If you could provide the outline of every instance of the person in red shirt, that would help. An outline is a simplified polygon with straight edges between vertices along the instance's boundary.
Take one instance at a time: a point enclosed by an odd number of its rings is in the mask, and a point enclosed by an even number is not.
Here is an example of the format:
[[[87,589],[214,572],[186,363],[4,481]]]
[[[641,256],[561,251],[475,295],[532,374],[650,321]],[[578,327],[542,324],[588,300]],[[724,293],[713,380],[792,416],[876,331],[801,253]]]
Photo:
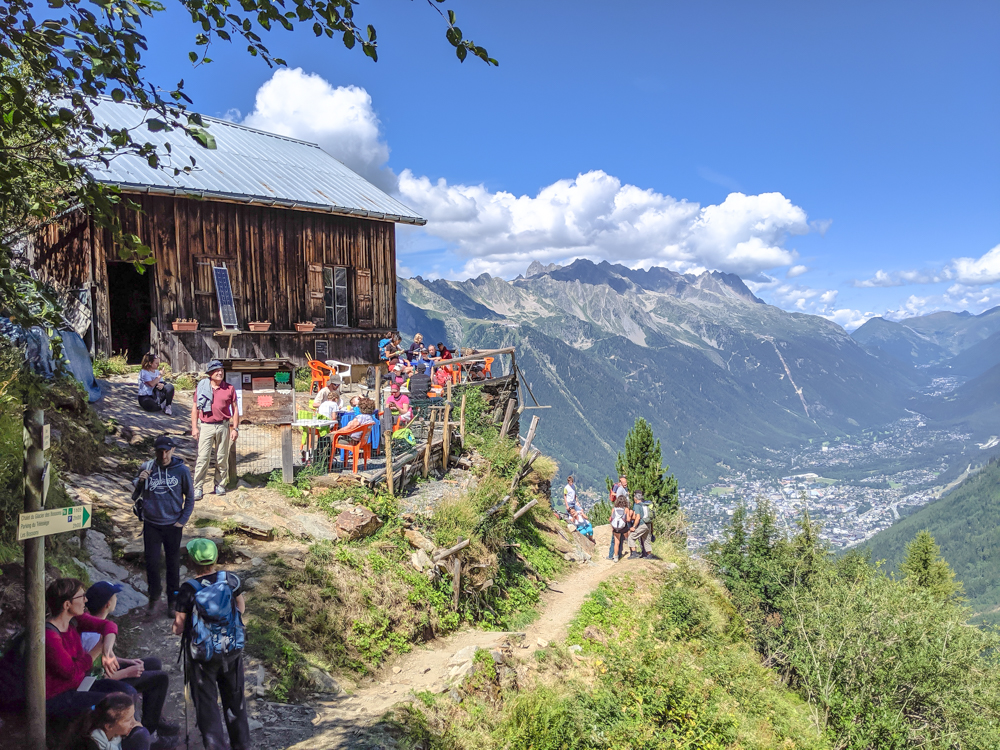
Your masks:
[[[84,584],[76,578],[61,578],[50,584],[46,591],[46,601],[49,612],[45,632],[45,666],[46,712],[50,719],[67,722],[88,711],[110,693],[124,693],[134,700],[137,695],[135,688],[121,681],[109,679],[98,679],[85,690],[78,689],[93,665],[94,657],[99,653],[106,674],[116,673],[122,668],[113,651],[119,629],[114,622],[98,618],[86,613],[85,606],[87,596]],[[144,729],[135,728],[136,742],[153,750],[164,750],[177,746],[177,736],[156,736],[151,745],[146,744],[150,738]],[[100,635],[98,642],[88,653],[82,644],[80,632],[92,632]],[[122,742],[123,749],[133,744]]]
[[[229,478],[228,457],[231,443],[237,439],[239,431],[239,413],[235,388],[225,381],[225,369],[219,360],[212,360],[206,368],[207,377],[198,382],[192,409],[191,422],[192,436],[198,440],[198,455],[194,476],[194,500],[200,500],[203,496],[203,486],[212,458],[215,458],[214,490],[216,495],[224,495]]]

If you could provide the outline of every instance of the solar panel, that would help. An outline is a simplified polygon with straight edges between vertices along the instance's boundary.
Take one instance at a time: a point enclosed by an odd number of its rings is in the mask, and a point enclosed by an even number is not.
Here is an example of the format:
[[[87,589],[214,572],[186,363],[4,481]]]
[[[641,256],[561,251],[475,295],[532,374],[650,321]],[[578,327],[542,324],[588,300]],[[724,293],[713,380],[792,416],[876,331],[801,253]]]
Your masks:
[[[220,309],[220,319],[223,328],[239,328],[228,270],[225,266],[213,266],[213,272]]]

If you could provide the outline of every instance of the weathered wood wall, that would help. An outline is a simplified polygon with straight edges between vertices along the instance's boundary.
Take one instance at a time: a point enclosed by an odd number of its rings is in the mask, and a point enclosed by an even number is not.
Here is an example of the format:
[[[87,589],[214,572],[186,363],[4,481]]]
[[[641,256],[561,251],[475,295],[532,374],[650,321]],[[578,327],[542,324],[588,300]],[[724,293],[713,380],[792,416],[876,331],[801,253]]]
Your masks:
[[[290,356],[298,362],[311,355],[311,340],[330,340],[330,357],[347,361],[374,361],[378,337],[396,328],[395,277],[395,226],[391,223],[322,213],[182,197],[136,194],[128,197],[140,206],[139,212],[122,208],[123,226],[152,248],[154,254],[151,340],[175,369],[194,369],[208,353],[218,353],[218,342],[211,334],[220,324],[211,266],[224,265],[228,268],[241,330],[247,331],[249,321],[271,321],[271,331],[265,334],[242,334],[238,340],[241,356]],[[80,213],[48,226],[35,241],[33,263],[41,278],[63,288],[91,288],[94,296],[97,351],[110,352],[110,314],[106,263],[121,260],[108,235]],[[348,269],[349,328],[325,328],[322,266],[342,266]],[[177,318],[198,318],[201,331],[177,337],[170,325]],[[295,334],[295,322],[317,322],[316,332],[310,335]]]

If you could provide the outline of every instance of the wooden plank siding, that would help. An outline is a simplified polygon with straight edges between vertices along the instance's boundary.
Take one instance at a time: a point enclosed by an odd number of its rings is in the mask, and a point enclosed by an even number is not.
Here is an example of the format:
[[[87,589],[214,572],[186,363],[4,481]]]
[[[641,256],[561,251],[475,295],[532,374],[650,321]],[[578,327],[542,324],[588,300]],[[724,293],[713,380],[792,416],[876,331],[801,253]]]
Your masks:
[[[154,253],[151,339],[165,357],[178,356],[202,366],[201,355],[216,348],[211,331],[220,327],[211,264],[228,267],[241,331],[247,331],[249,321],[271,321],[271,330],[261,338],[294,331],[296,321],[317,322],[315,334],[291,337],[289,344],[302,348],[319,338],[329,339],[331,357],[356,362],[374,360],[378,333],[396,329],[395,276],[395,228],[393,223],[314,212],[182,197],[135,194],[128,197],[141,207],[138,212],[121,207],[123,226],[151,247]],[[33,241],[32,263],[39,277],[61,288],[91,288],[94,297],[96,348],[109,354],[111,345],[107,263],[120,261],[117,247],[112,245],[107,232],[99,229],[80,212],[48,225]],[[348,329],[326,328],[322,288],[322,267],[341,266],[348,268]],[[201,331],[179,337],[172,330],[171,321],[180,318],[199,318]],[[248,332],[240,337],[247,348],[286,350],[284,344],[253,345]],[[335,345],[336,340],[358,338],[356,345]],[[305,356],[285,353],[300,362]],[[170,361],[175,369],[184,365]]]

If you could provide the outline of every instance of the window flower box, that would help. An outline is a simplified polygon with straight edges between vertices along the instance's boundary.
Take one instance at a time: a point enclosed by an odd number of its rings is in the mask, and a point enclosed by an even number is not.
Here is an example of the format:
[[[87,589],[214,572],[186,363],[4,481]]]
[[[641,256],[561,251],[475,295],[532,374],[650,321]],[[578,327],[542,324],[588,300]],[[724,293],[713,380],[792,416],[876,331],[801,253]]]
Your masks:
[[[194,331],[198,330],[199,322],[197,319],[175,319],[172,323],[173,331]]]
[[[270,321],[255,321],[249,323],[249,328],[251,332],[264,332],[269,330],[271,325]]]
[[[311,332],[315,329],[316,325],[314,322],[297,322],[295,325],[296,331],[301,332]]]

